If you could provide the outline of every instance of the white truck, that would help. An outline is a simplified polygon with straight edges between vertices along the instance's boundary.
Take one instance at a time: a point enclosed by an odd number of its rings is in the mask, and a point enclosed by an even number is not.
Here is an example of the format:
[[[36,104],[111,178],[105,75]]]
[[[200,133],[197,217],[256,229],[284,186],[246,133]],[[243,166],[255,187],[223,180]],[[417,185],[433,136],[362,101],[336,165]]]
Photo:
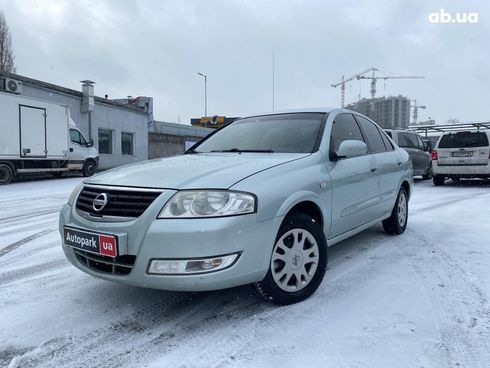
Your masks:
[[[68,106],[14,94],[0,92],[0,184],[9,184],[16,174],[31,173],[51,173],[55,176],[59,176],[68,171],[79,171],[85,176],[92,176],[98,166],[98,152],[93,146],[93,140],[87,141],[71,118]]]

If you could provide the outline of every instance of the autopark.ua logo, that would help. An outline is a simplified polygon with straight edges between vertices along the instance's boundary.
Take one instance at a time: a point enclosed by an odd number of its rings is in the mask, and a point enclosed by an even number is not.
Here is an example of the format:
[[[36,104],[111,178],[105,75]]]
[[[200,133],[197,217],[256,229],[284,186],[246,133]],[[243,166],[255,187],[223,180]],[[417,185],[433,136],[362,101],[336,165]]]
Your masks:
[[[447,12],[443,9],[441,9],[437,12],[433,12],[429,14],[428,19],[430,23],[441,24],[455,24],[478,23],[478,12],[461,12],[451,13]]]

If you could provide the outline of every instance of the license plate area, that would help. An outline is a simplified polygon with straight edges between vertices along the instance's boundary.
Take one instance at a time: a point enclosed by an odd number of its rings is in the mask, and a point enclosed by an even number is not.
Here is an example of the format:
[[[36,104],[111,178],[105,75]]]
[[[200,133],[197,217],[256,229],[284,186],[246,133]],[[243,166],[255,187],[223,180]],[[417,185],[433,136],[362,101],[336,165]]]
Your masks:
[[[457,152],[451,152],[451,157],[473,157],[473,151],[459,151]]]
[[[114,258],[118,256],[118,236],[113,234],[94,232],[76,228],[64,226],[64,236],[63,243],[68,246],[88,252],[101,255],[112,257]]]

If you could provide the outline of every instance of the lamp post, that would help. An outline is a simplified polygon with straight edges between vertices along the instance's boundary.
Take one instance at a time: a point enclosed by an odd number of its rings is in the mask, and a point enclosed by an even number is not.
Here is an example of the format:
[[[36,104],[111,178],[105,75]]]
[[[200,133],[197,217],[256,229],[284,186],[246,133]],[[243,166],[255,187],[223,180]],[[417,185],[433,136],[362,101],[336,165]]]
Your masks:
[[[204,77],[204,81],[205,93],[204,98],[205,96],[205,117],[207,117],[207,75],[205,75],[202,73],[198,72],[197,74],[203,77]],[[207,126],[207,121],[206,123],[206,128]]]

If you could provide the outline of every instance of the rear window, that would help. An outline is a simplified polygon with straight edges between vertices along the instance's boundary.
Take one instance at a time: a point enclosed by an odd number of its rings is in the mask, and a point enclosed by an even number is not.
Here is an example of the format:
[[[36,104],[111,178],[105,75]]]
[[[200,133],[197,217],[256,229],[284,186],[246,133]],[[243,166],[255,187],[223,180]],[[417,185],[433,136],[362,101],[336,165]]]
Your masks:
[[[478,132],[460,132],[456,133],[451,133],[443,136],[439,144],[439,148],[463,148],[480,147],[484,147],[489,145],[488,138],[486,133]]]

